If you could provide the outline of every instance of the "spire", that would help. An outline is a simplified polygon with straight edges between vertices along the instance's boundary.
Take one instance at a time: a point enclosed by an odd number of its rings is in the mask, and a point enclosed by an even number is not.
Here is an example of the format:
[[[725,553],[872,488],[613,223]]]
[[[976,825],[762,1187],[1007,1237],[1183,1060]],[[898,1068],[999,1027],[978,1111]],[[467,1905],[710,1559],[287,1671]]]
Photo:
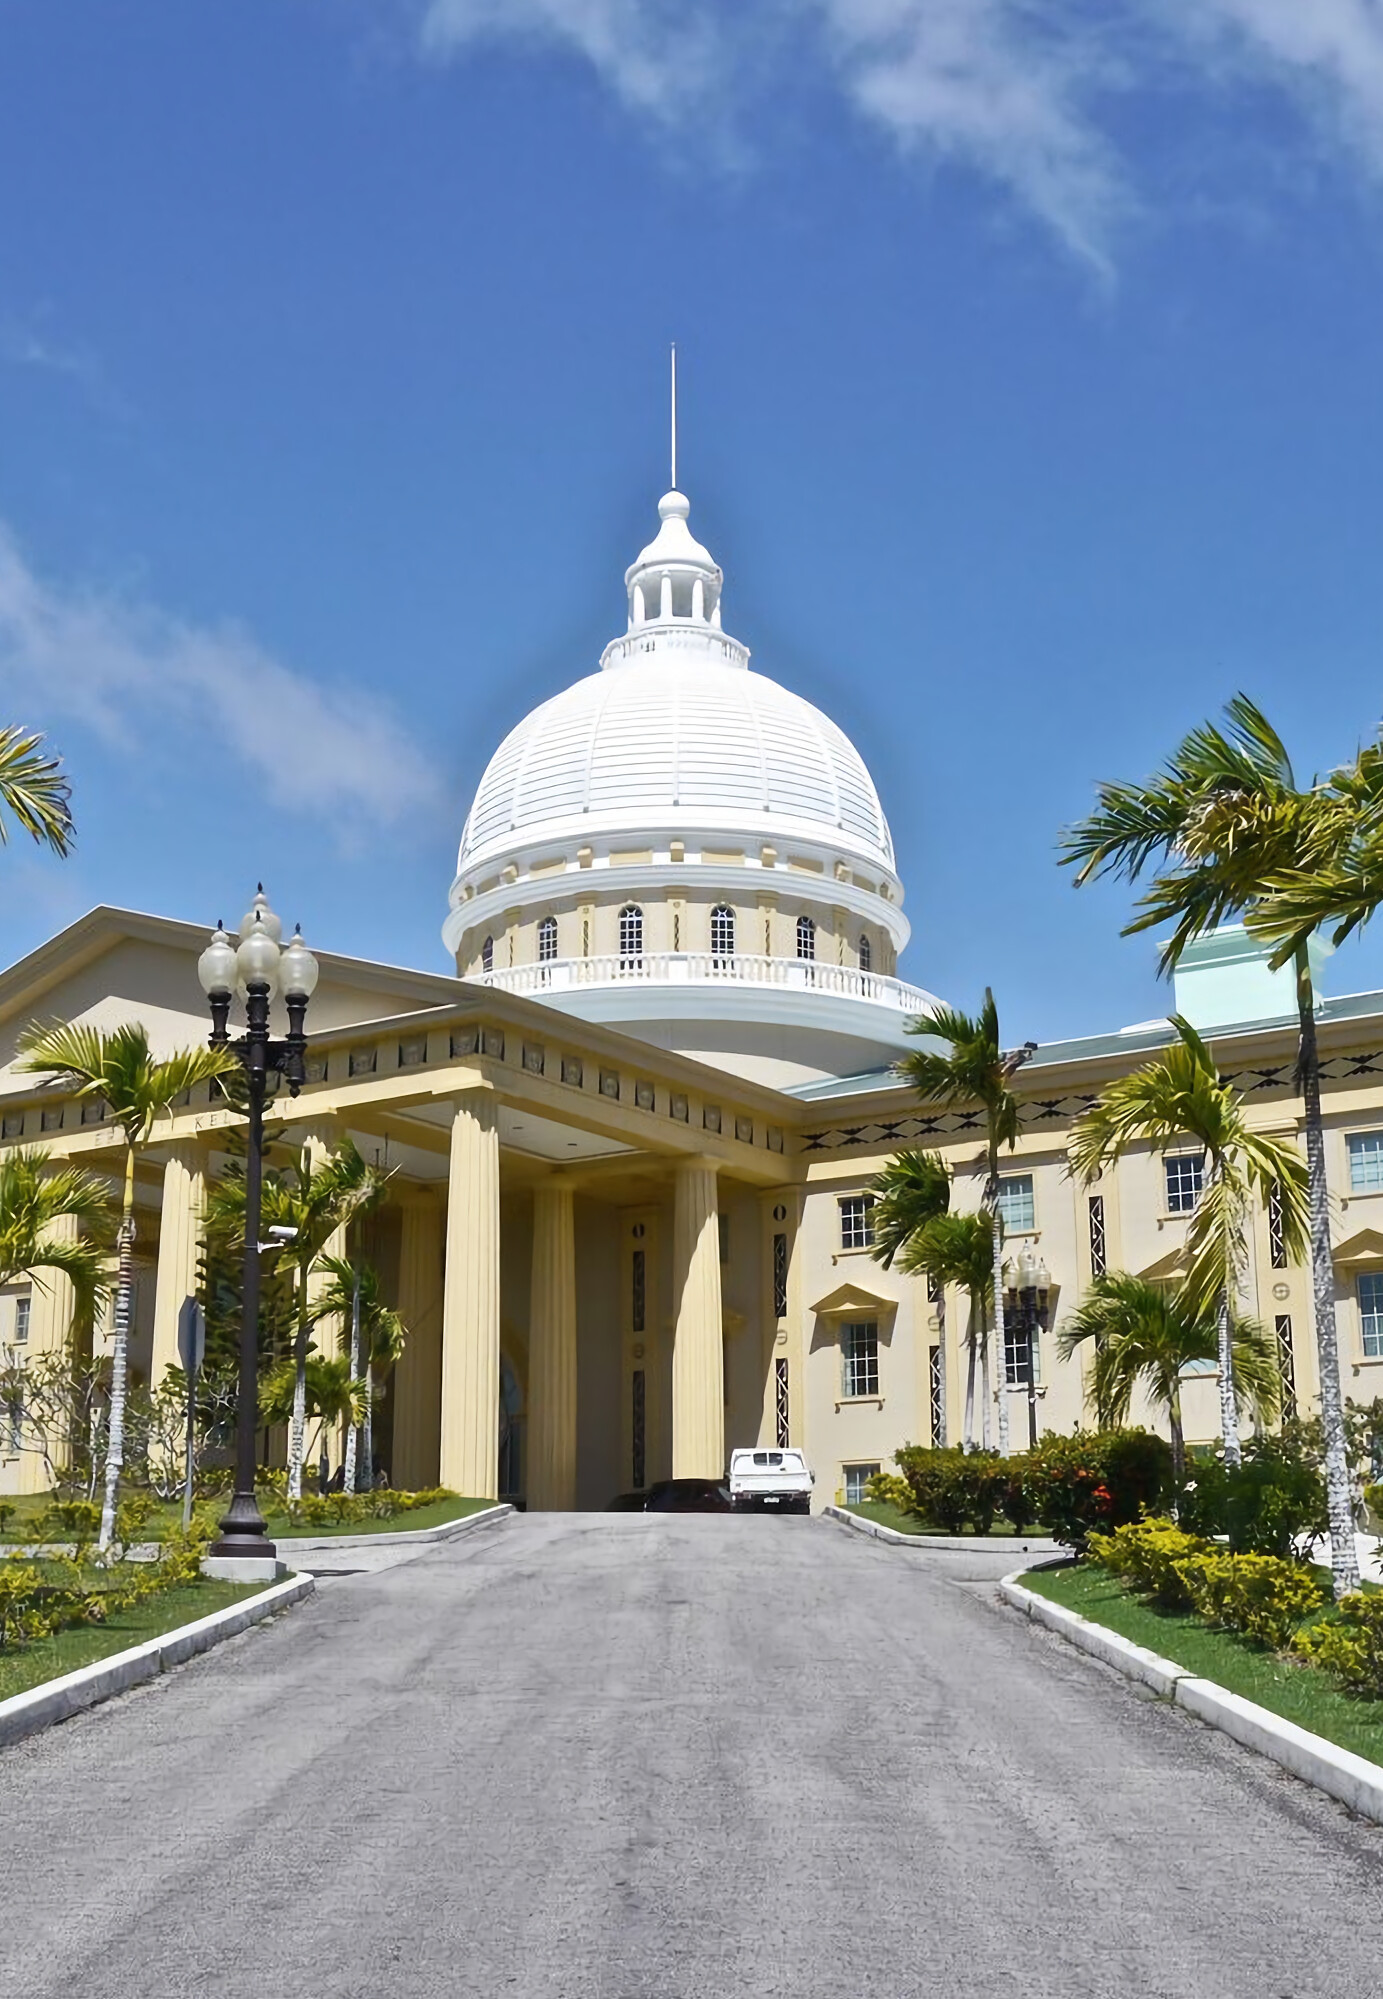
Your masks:
[[[671,415],[670,438],[670,487],[674,492],[677,488],[677,392],[676,369],[676,342],[671,344],[670,357],[670,401]]]

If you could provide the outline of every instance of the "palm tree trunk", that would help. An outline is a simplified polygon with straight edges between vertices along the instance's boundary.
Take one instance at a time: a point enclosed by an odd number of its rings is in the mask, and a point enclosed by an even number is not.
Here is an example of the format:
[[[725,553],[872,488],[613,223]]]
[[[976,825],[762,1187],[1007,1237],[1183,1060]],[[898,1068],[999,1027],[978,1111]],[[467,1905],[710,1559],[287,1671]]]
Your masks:
[[[975,1448],[975,1404],[978,1334],[978,1304],[973,1292],[970,1298],[969,1321],[967,1331],[967,1367],[963,1433],[963,1449],[968,1452]]]
[[[1232,1318],[1229,1285],[1225,1284],[1220,1293],[1218,1311],[1218,1340],[1219,1394],[1224,1460],[1227,1466],[1238,1467],[1242,1462],[1233,1363],[1232,1338]]]
[[[1179,1485],[1185,1478],[1185,1451],[1179,1376],[1173,1374],[1168,1394],[1168,1408],[1174,1476]]]
[[[1002,1256],[1003,1238],[1002,1223],[997,1204],[997,1172],[991,1182],[994,1201],[991,1219],[993,1260],[992,1280],[999,1453],[1006,1459],[1010,1454],[1007,1384],[1007,1363],[1003,1295]]]
[[[981,1438],[983,1449],[987,1452],[993,1448],[993,1425],[992,1421],[993,1403],[990,1384],[990,1327],[987,1309],[981,1319],[980,1376],[981,1410]]]
[[[123,1463],[129,1337],[133,1291],[134,1199],[134,1147],[127,1147],[122,1217],[118,1240],[118,1272],[115,1304],[110,1401],[104,1476],[104,1489],[98,1551],[105,1554],[113,1540],[120,1479]]]
[[[934,1446],[945,1448],[948,1442],[947,1399],[947,1327],[945,1287],[941,1284],[938,1288],[937,1312],[938,1324],[939,1373],[936,1414],[936,1433],[933,1438]]]
[[[1339,1367],[1337,1324],[1314,997],[1307,950],[1303,945],[1295,955],[1299,1020],[1298,1082],[1303,1101],[1308,1170],[1313,1306],[1317,1345],[1328,1511],[1331,1537],[1333,1593],[1336,1599],[1361,1587],[1354,1531],[1354,1516]]]
[[[366,1491],[373,1490],[374,1483],[373,1464],[373,1371],[371,1358],[367,1355],[363,1379],[364,1391],[364,1410],[361,1428],[361,1451],[364,1487]]]
[[[299,1501],[302,1496],[306,1411],[306,1366],[309,1327],[308,1262],[300,1258],[298,1270],[298,1323],[295,1344],[295,1380],[290,1428],[287,1496],[290,1501]]]

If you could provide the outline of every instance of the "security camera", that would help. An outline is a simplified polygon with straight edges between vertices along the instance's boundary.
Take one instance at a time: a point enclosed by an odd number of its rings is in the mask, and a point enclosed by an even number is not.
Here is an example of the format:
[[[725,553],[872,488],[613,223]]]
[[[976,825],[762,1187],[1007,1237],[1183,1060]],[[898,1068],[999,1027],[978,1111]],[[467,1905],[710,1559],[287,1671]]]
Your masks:
[[[296,1227],[288,1225],[271,1225],[268,1230],[269,1236],[280,1241],[287,1241],[295,1239],[298,1232]]]

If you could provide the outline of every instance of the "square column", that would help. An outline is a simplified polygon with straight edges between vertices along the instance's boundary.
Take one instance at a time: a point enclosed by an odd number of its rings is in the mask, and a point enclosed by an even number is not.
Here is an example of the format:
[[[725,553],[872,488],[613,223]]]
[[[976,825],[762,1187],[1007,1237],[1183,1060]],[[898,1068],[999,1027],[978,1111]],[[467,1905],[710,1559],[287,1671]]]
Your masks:
[[[398,1309],[409,1336],[393,1376],[394,1421],[392,1478],[396,1487],[422,1490],[440,1482],[439,1461],[442,1354],[443,1265],[443,1213],[439,1202],[419,1199],[402,1207]]]
[[[175,1145],[164,1169],[157,1266],[151,1370],[150,1380],[155,1387],[169,1368],[181,1365],[177,1342],[179,1314],[185,1299],[196,1294],[198,1249],[205,1188],[205,1164],[200,1147],[190,1143]]]
[[[534,1510],[570,1510],[575,1506],[577,1422],[576,1311],[573,1186],[567,1180],[555,1178],[535,1191],[530,1317],[528,1501]]]
[[[468,1497],[498,1498],[498,1423],[500,1368],[500,1194],[497,1104],[489,1091],[475,1091],[456,1100],[451,1133],[442,1325],[440,1472],[442,1483]]]
[[[674,1291],[676,1306],[672,1377],[673,1477],[720,1477],[725,1469],[723,1333],[717,1201],[717,1166],[712,1162],[697,1159],[676,1168],[674,1198]]]

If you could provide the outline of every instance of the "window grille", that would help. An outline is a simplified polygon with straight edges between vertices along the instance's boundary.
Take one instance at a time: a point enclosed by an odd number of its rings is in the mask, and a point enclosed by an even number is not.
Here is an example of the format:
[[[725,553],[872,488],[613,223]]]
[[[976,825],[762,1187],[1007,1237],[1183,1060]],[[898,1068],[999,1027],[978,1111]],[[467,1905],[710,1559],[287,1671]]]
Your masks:
[[[872,948],[871,941],[867,935],[861,933],[858,944],[858,957],[859,969],[866,974],[872,970]]]
[[[619,955],[628,964],[641,964],[643,949],[643,912],[638,905],[627,905],[619,912]]]
[[[1281,1388],[1282,1417],[1294,1417],[1298,1410],[1295,1371],[1295,1360],[1291,1315],[1278,1313],[1274,1318]]]
[[[722,1212],[717,1215],[719,1263],[724,1267],[730,1263],[730,1218],[728,1213]]]
[[[724,905],[719,905],[711,912],[711,950],[714,957],[725,958],[733,956],[735,949],[735,915],[732,909]]]
[[[1358,1296],[1360,1309],[1363,1352],[1367,1358],[1383,1358],[1383,1276],[1369,1273],[1358,1278]]]
[[[631,1327],[636,1334],[646,1331],[646,1252],[640,1247],[633,1252],[632,1263]]]
[[[546,963],[554,961],[558,954],[558,929],[556,916],[549,915],[542,919],[538,927],[538,952],[539,962]]]
[[[779,1448],[787,1448],[790,1441],[789,1366],[786,1357],[775,1357],[775,1403],[776,1441]]]
[[[880,1464],[874,1463],[848,1465],[843,1467],[845,1503],[850,1506],[857,1506],[867,1498],[866,1487],[869,1480],[879,1474]]]
[[[1287,1264],[1284,1230],[1284,1215],[1281,1182],[1274,1180],[1269,1191],[1267,1210],[1271,1267],[1278,1269],[1285,1268]]]
[[[1347,1134],[1350,1186],[1352,1192],[1367,1192],[1383,1190],[1383,1131]]]
[[[816,926],[814,920],[807,916],[801,916],[797,919],[796,931],[797,957],[802,960],[814,961],[816,954]]]
[[[632,1372],[631,1420],[632,1444],[631,1461],[631,1483],[636,1490],[644,1488],[646,1472],[645,1458],[646,1412],[645,1371],[640,1368]]]
[[[18,1456],[21,1452],[23,1444],[24,1406],[22,1393],[17,1387],[10,1391],[5,1403],[5,1426],[7,1451],[10,1456]]]
[[[787,1282],[788,1264],[786,1232],[776,1232],[773,1237],[773,1306],[774,1316],[780,1319],[786,1316],[788,1308],[787,1295]]]
[[[929,1395],[932,1443],[934,1448],[943,1448],[946,1442],[945,1431],[945,1389],[943,1348],[939,1345],[934,1345],[929,1350]]]
[[[1107,1272],[1107,1241],[1104,1196],[1097,1195],[1089,1197],[1089,1234],[1091,1271],[1093,1277],[1103,1277]]]
[[[869,1194],[842,1198],[839,1202],[842,1249],[872,1249],[874,1239],[872,1213],[875,1200]]]
[[[482,972],[488,974],[493,971],[494,959],[494,941],[493,936],[487,936],[482,944],[481,957]]]
[[[944,1292],[944,1287],[941,1280],[933,1274],[928,1273],[926,1279],[926,1295],[928,1303],[934,1305],[939,1305],[943,1302]]]
[[[14,1337],[16,1344],[22,1344],[28,1341],[30,1331],[31,1299],[27,1296],[17,1298],[15,1306]]]
[[[1204,1168],[1204,1153],[1183,1153],[1164,1157],[1164,1167],[1167,1209],[1169,1214],[1185,1214],[1193,1212],[1202,1193]]]
[[[842,1365],[842,1398],[878,1397],[879,1391],[878,1336],[877,1321],[842,1325],[840,1338]]]
[[[999,1180],[997,1206],[1006,1234],[1030,1232],[1035,1229],[1034,1181],[1032,1175],[1007,1175]]]

